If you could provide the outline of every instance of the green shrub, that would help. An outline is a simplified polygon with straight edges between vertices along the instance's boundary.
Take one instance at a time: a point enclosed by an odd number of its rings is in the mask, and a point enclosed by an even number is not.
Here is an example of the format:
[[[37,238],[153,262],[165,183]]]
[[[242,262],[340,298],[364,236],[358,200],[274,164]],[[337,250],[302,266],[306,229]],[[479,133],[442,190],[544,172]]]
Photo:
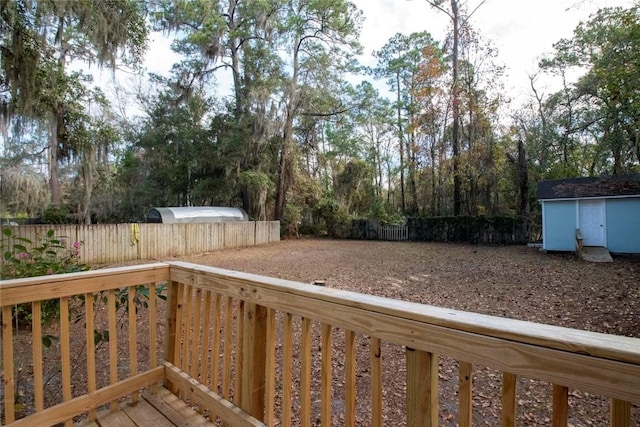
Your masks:
[[[89,266],[80,262],[80,255],[81,243],[77,241],[70,242],[66,237],[55,236],[54,230],[49,230],[39,242],[33,242],[29,239],[16,235],[11,228],[2,228],[2,251],[3,255],[0,279],[22,278],[84,271],[88,270]],[[47,325],[59,316],[59,299],[43,301],[41,307],[43,324]],[[31,302],[15,306],[15,313],[18,324],[27,326],[31,324]],[[44,344],[50,343],[49,336],[47,339],[43,338]]]

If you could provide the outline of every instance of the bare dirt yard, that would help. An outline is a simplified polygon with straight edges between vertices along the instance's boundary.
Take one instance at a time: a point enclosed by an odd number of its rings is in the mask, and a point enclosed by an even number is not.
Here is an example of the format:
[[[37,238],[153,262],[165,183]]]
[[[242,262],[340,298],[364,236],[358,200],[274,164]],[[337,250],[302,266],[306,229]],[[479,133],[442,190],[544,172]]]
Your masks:
[[[576,259],[572,254],[545,254],[536,249],[518,246],[507,247],[403,242],[346,241],[314,239],[286,240],[269,246],[224,251],[180,258],[185,261],[310,283],[315,280],[325,280],[330,287],[449,308],[611,334],[640,337],[640,258],[618,258],[612,263],[590,263]],[[404,354],[399,346],[385,344],[382,351],[385,425],[401,425],[404,411]],[[517,425],[537,426],[550,425],[551,409],[551,384],[519,377],[517,388]],[[479,367],[474,369],[474,425],[500,425],[501,377],[499,372]],[[608,401],[578,390],[570,390],[569,423],[574,426],[608,426]],[[456,426],[457,362],[441,357],[440,366],[440,425]],[[368,338],[359,337],[364,356],[358,356],[358,398],[367,396],[369,387]],[[340,380],[334,391],[336,415],[339,424],[342,393]],[[367,426],[368,412],[366,405],[359,409],[359,424]],[[640,409],[636,406],[632,409],[633,425],[640,425]],[[342,368],[340,360],[334,360],[334,384]],[[340,337],[334,339],[334,351],[340,354]]]

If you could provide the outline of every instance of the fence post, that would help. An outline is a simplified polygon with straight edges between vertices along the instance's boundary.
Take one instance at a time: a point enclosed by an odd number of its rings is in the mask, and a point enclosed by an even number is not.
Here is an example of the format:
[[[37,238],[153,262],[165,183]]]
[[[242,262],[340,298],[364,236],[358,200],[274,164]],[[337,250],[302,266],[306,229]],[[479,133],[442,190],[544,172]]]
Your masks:
[[[407,425],[413,427],[417,426],[434,427],[438,427],[438,412],[439,408],[438,399],[438,355],[406,347],[406,375]]]
[[[165,361],[175,365],[175,347],[176,343],[177,317],[179,287],[179,283],[174,281],[167,281],[167,288],[166,313],[166,328],[164,341],[164,359]],[[175,392],[173,385],[165,377],[164,386],[171,391]]]
[[[267,342],[266,338],[267,328],[267,308],[256,304],[247,302],[245,306],[243,328],[243,356],[241,377],[242,387],[240,403],[240,408],[259,420],[264,421],[266,370]]]

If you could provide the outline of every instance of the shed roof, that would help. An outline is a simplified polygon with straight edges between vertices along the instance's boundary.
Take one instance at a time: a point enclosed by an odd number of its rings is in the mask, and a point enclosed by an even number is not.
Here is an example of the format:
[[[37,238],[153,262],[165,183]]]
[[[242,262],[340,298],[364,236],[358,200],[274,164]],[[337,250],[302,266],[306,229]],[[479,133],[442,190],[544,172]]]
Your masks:
[[[239,221],[247,221],[249,218],[245,211],[239,208],[202,206],[200,207],[160,207],[152,208],[147,214],[147,221],[158,223],[203,223],[216,222]]]
[[[544,180],[538,182],[538,199],[541,200],[601,197],[626,196],[640,196],[640,174],[633,174],[631,175],[620,175],[596,177],[587,177],[553,180]]]

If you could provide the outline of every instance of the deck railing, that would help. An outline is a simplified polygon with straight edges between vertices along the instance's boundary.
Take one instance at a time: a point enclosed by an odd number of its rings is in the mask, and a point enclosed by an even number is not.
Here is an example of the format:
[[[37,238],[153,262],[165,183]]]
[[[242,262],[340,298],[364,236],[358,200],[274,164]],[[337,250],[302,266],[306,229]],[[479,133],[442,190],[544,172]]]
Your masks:
[[[178,262],[12,281],[0,285],[3,320],[4,423],[14,422],[16,360],[13,349],[20,345],[23,331],[13,332],[10,320],[15,304],[59,297],[62,401],[46,409],[42,402],[42,351],[34,338],[42,334],[35,321],[32,333],[35,394],[35,412],[14,425],[45,425],[62,421],[112,402],[124,395],[135,401],[140,389],[164,380],[168,388],[202,413],[227,425],[291,425],[332,424],[381,426],[389,408],[384,404],[388,394],[400,392],[406,402],[401,414],[392,413],[394,425],[439,425],[439,359],[455,359],[459,380],[450,398],[457,394],[457,425],[472,425],[474,401],[490,398],[473,390],[473,371],[484,366],[501,372],[495,382],[500,388],[502,426],[514,426],[519,399],[516,384],[519,376],[551,383],[550,396],[554,408],[548,418],[553,426],[567,425],[570,414],[569,391],[574,389],[610,399],[610,426],[633,426],[631,405],[640,403],[640,339],[607,335],[463,312],[214,268]],[[69,295],[85,295],[84,322],[75,323],[85,329],[87,385],[71,387],[70,359],[75,343],[70,338],[66,304]],[[118,325],[118,301],[134,306],[135,286],[140,284],[149,296],[166,284],[167,302],[149,299],[148,309],[128,310],[121,330]],[[385,371],[385,354],[402,352],[404,377],[399,383],[400,391],[383,389],[383,375],[399,375]],[[90,344],[96,325],[89,320],[95,316],[109,331],[108,360],[102,363],[91,361],[96,352]],[[161,335],[165,337],[164,363],[159,363],[154,349]],[[150,328],[147,342],[136,341],[139,326]],[[106,306],[85,303],[106,292]],[[100,382],[93,375],[100,376],[99,366],[109,365],[109,375]],[[123,364],[117,345],[126,345],[131,342]],[[166,313],[166,322],[152,317],[156,310]],[[369,377],[365,392],[362,388],[362,371]]]

